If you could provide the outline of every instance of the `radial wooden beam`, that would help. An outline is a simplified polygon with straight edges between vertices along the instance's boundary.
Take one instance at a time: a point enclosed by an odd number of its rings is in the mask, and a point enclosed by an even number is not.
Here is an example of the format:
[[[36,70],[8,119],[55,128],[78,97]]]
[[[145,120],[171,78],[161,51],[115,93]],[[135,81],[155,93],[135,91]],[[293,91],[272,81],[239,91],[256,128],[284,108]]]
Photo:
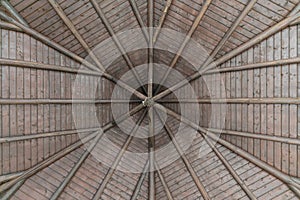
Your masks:
[[[94,148],[102,137],[104,133],[104,132],[105,131],[101,132],[94,138],[89,146],[85,151],[80,158],[73,167],[72,169],[65,178],[63,182],[61,183],[57,189],[52,195],[50,199],[50,200],[54,200],[58,199],[61,194],[65,188],[71,180],[83,163],[86,160],[90,153]]]
[[[215,146],[210,140],[204,133],[200,132],[202,136],[205,140],[206,142],[214,152],[221,161],[228,171],[239,185],[251,200],[257,200],[256,196],[253,193],[239,176],[226,159]]]
[[[272,175],[276,177],[282,181],[299,197],[300,197],[300,181],[298,181],[294,178],[282,172],[257,158],[249,153],[234,145],[226,141],[219,137],[215,134],[193,122],[186,118],[167,108],[159,104],[155,104],[154,106],[159,109],[165,111],[176,119],[201,132],[208,137],[214,141],[220,144],[229,149],[235,153],[246,159],[267,172]]]
[[[270,36],[287,27],[294,21],[300,17],[300,12],[298,11],[294,13],[294,11],[298,9],[300,2],[299,5],[293,10],[289,16],[273,26],[262,32],[247,42],[246,42],[215,61],[210,64],[206,66],[203,66],[203,69],[201,70],[201,74],[203,74],[203,72],[213,68],[225,62],[235,56],[236,56],[241,53],[255,45],[262,41],[266,39]]]
[[[141,103],[141,100],[118,100],[110,99],[112,100],[102,99],[98,100],[92,99],[0,99],[0,105],[21,105],[28,104],[32,105],[45,104],[109,104],[114,103],[112,104],[131,103]]]
[[[171,5],[173,0],[167,0],[162,14],[160,18],[158,26],[157,25],[156,30],[153,37],[153,43],[155,46],[155,44],[160,33],[161,29],[163,25],[169,9]]]
[[[295,64],[300,63],[300,57],[296,57],[294,58],[285,59],[279,60],[269,61],[260,63],[256,63],[239,66],[230,67],[214,69],[209,70],[203,74],[208,74],[223,73],[237,71],[248,70],[260,68],[264,68],[277,66],[284,65]]]
[[[1,185],[0,186],[0,191],[5,191],[16,184],[20,181],[24,180],[30,177],[39,171],[50,165],[59,159],[63,157],[81,146],[85,143],[89,141],[95,137],[98,133],[96,132],[93,133],[88,135],[88,136],[81,140],[71,145],[57,153],[47,159],[43,161],[31,168],[27,170],[18,177],[8,182]]]
[[[185,80],[181,81],[170,88],[165,90],[162,92],[154,96],[153,99],[155,101],[164,97],[169,94],[173,91],[175,91],[192,81],[200,77],[204,74],[209,70],[225,62],[231,58],[241,53],[251,47],[267,38],[290,25],[293,21],[300,17],[300,12],[296,12],[296,14],[289,16],[273,26],[259,34],[247,42],[238,47],[227,54],[223,56],[207,66],[202,68],[197,72],[187,78],[188,80],[187,82],[185,78]]]
[[[89,75],[94,76],[100,76],[102,75],[98,72],[90,71],[91,70],[75,69],[63,66],[60,66],[48,64],[34,62],[19,60],[15,60],[0,58],[0,65],[4,65],[16,67],[31,68],[36,69],[47,70],[63,72],[77,74]]]
[[[135,0],[129,0],[130,4],[130,5],[135,16],[141,28],[146,41],[147,43],[149,40],[149,33],[147,32],[147,28],[144,23],[139,11],[138,7],[137,6]]]
[[[149,165],[149,192],[148,197],[150,200],[154,200],[156,199],[155,194],[155,154],[155,140],[154,133],[155,129],[154,118],[154,113],[153,108],[151,105],[148,109],[149,125],[149,134],[148,143]],[[148,32],[149,30],[148,36],[149,40],[148,41],[148,89],[147,94],[148,92],[148,98],[151,99],[153,95],[153,57],[154,53],[153,44],[153,29],[154,23],[153,25],[154,18],[153,20],[154,13],[153,15],[154,9],[154,1],[152,0],[148,0],[148,15],[147,13],[148,21]]]
[[[26,33],[35,38],[41,41],[47,45],[59,51],[67,56],[84,65],[90,69],[98,72],[102,72],[97,67],[86,61],[82,58],[75,54],[58,44],[52,41],[48,38],[31,28],[24,25],[20,23],[14,19],[8,16],[4,13],[1,10],[0,13],[0,18],[20,28]]]
[[[132,70],[133,74],[138,82],[142,87],[145,93],[146,91],[144,85],[139,77],[139,76],[136,70],[135,69],[133,64],[123,46],[119,40],[113,29],[111,25],[107,19],[104,13],[100,7],[96,0],[90,0],[96,12],[106,28],[113,40],[116,45],[121,53],[124,59],[131,70]]]
[[[257,0],[251,0],[240,14],[233,24],[232,24],[230,28],[226,33],[210,55],[206,60],[203,65],[204,67],[212,61],[209,59],[214,59],[215,57],[219,52],[228,40],[232,34],[236,29],[241,22],[250,11],[253,7],[256,4]]]
[[[90,69],[95,71],[108,80],[109,80],[123,88],[127,90],[138,97],[143,100],[147,97],[141,93],[133,88],[122,81],[121,81],[109,74],[104,71],[102,71],[98,68],[89,62],[58,44],[52,41],[48,38],[44,36],[36,31],[30,28],[25,26],[22,24],[18,22],[1,11],[0,12],[0,18],[10,23],[15,25],[20,28],[26,33],[49,46],[59,51],[67,56],[71,58]]]
[[[130,135],[127,138],[125,142],[121,148],[120,152],[118,154],[109,170],[102,181],[101,184],[97,190],[93,197],[93,200],[97,200],[101,198],[101,196],[103,193],[106,186],[113,175],[123,156],[130,144],[136,133],[137,132],[140,125],[144,119],[146,114],[146,109],[139,119],[135,126],[131,131]]]
[[[147,172],[149,168],[149,159],[144,166],[143,170],[136,185],[133,193],[131,197],[131,200],[136,200],[138,196],[142,186],[143,182],[145,178],[148,173]]]
[[[156,102],[161,103],[190,103],[209,104],[227,104],[225,103],[232,104],[290,104],[299,105],[300,103],[300,98],[229,98],[225,99],[173,99],[159,100]]]
[[[20,187],[24,184],[25,180],[22,180],[20,181],[13,186],[8,190],[4,193],[2,195],[0,191],[0,199],[6,200],[11,199],[16,192],[18,190],[19,190]]]
[[[3,143],[15,142],[19,141],[30,140],[34,139],[50,137],[63,136],[76,134],[81,133],[90,132],[94,132],[100,129],[98,128],[90,128],[86,129],[70,130],[52,132],[48,132],[39,134],[32,134],[19,136],[3,137],[0,138],[0,144]]]
[[[23,172],[17,172],[8,174],[0,175],[0,184],[4,183],[5,182],[9,181],[20,176]]]
[[[159,167],[157,163],[158,162],[154,162],[155,168],[157,173],[159,177],[163,187],[166,193],[168,200],[173,200],[173,198],[168,186],[167,183],[164,178],[162,173],[161,172]]]
[[[76,28],[72,22],[66,15],[60,5],[54,0],[48,0],[48,1],[53,8],[69,29],[85,50],[93,60],[99,68],[103,71],[105,71],[105,69],[104,67],[99,60],[92,50],[90,48],[81,35]]]
[[[2,0],[0,1],[2,6],[13,16],[21,23],[26,26],[29,27],[28,23],[24,20],[24,19],[14,8],[8,1],[9,0]]]
[[[201,21],[209,7],[210,3],[211,5],[212,0],[205,0],[205,3],[203,4],[199,13],[195,19],[183,42],[181,45],[172,61],[162,79],[160,84],[155,91],[155,94],[159,92],[161,88],[164,84],[170,73],[172,69],[176,64],[183,51],[190,40],[193,34],[199,25]]]
[[[63,157],[81,146],[94,138],[98,135],[98,131],[96,131],[82,139],[64,149],[43,161],[29,169],[25,171],[18,177],[8,182],[1,185],[0,186],[0,191],[4,192],[16,184],[17,184],[21,181],[25,180],[33,175],[39,171],[50,165],[59,159]],[[106,125],[102,128],[104,132],[108,130],[129,117],[134,114],[141,110],[143,107],[142,103],[128,112],[111,122]]]
[[[294,145],[300,145],[300,140],[295,138],[291,138],[275,136],[267,135],[260,133],[252,133],[240,131],[224,130],[213,128],[205,128],[207,129],[211,132],[221,134],[236,136],[251,138],[256,139],[260,139],[270,141],[277,142]],[[274,135],[276,135],[275,133]]]
[[[173,134],[171,129],[166,122],[165,124],[164,122],[164,128],[169,137],[181,158],[186,167],[194,182],[202,196],[205,200],[211,199],[210,198],[204,186],[200,180],[188,159],[185,155],[185,154],[180,145],[177,141]],[[158,114],[157,112],[158,117],[161,122],[163,122],[162,119]],[[159,104],[155,104],[156,106]],[[161,105],[160,108],[162,107]]]
[[[18,27],[13,24],[3,21],[0,21],[0,28],[10,30],[19,32],[23,32],[23,30],[22,29]]]

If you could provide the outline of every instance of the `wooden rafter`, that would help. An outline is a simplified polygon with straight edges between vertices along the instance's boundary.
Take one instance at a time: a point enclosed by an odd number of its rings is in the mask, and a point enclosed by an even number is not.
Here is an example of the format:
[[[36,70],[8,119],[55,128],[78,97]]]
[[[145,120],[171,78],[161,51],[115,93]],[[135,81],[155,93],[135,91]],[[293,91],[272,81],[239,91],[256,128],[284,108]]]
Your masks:
[[[193,180],[199,191],[204,199],[206,200],[210,199],[208,194],[204,186],[197,175],[191,164],[188,159],[185,155],[184,152],[174,136],[171,129],[166,122],[164,125],[164,128],[169,137],[181,158],[185,165]],[[158,117],[161,122],[163,122],[159,114]],[[159,104],[154,104],[157,105]]]
[[[233,50],[223,56],[210,64],[206,66],[203,66],[203,69],[201,70],[201,74],[203,74],[203,72],[213,68],[225,62],[235,56],[241,53],[255,45],[272,35],[285,28],[290,25],[294,21],[300,17],[300,13],[298,10],[295,14],[294,12],[296,8],[292,11],[291,12],[292,14],[278,23],[266,30],[255,36],[255,37]],[[298,8],[299,4],[297,7]]]
[[[102,195],[107,184],[113,175],[123,156],[130,144],[136,133],[137,132],[140,125],[144,119],[146,114],[146,109],[139,119],[135,126],[131,131],[130,135],[127,138],[125,142],[122,146],[120,151],[114,161],[112,165],[102,181],[101,184],[97,190],[98,191],[94,194],[93,199],[96,200],[100,199]]]
[[[156,101],[159,103],[190,103],[209,104],[227,104],[225,103],[232,104],[290,104],[299,105],[300,103],[300,98],[233,98],[215,99],[211,98],[213,99],[178,99],[160,100]]]
[[[16,184],[20,181],[24,180],[30,177],[39,171],[50,165],[61,158],[78,148],[95,137],[98,133],[96,132],[93,133],[88,135],[88,136],[81,140],[71,145],[57,153],[43,161],[31,168],[27,170],[18,177],[8,182],[1,185],[0,186],[0,191],[5,191]]]
[[[133,193],[131,197],[131,200],[136,200],[138,196],[142,186],[143,182],[145,178],[148,173],[147,172],[149,168],[149,159],[144,166],[143,170],[136,185]]]
[[[229,163],[216,147],[214,145],[210,140],[204,133],[200,132],[202,136],[205,140],[206,142],[214,152],[224,165],[228,171],[239,185],[244,191],[251,200],[257,200],[257,199],[253,193],[239,176]]]
[[[271,67],[283,65],[295,64],[300,63],[300,57],[294,57],[296,58],[292,58],[279,60],[270,61],[258,63],[248,64],[240,66],[230,67],[223,68],[217,69],[213,69],[209,70],[203,74],[206,74],[223,73],[236,71],[249,70],[254,69]]]
[[[89,75],[94,76],[100,76],[102,75],[98,73],[100,72],[89,71],[91,70],[75,69],[63,66],[60,66],[48,64],[33,62],[20,60],[16,60],[0,58],[0,65],[5,65],[17,67],[30,68],[36,69],[47,70],[63,72],[75,74]]]
[[[50,157],[29,169],[16,178],[8,182],[1,185],[0,186],[0,191],[5,191],[22,181],[25,180],[35,174],[39,171],[45,168],[53,163],[76,149],[80,147],[94,138],[98,135],[99,135],[97,130],[79,141],[71,145]],[[121,122],[128,118],[130,116],[138,112],[143,108],[143,107],[142,103],[128,112],[111,122],[106,125],[102,128],[104,132],[110,129],[116,125],[116,124]]]
[[[79,56],[75,54],[58,44],[52,41],[48,38],[31,28],[26,26],[25,26],[7,15],[1,11],[0,12],[0,18],[22,29],[24,32],[37,39],[49,46],[59,51],[67,56],[84,65],[90,69],[95,71],[98,72],[102,72],[97,67],[90,63],[85,60]]]
[[[189,80],[187,81],[185,80],[181,81],[173,86],[154,96],[153,99],[155,101],[164,97],[169,94],[173,91],[175,91],[192,81],[200,77],[204,74],[209,70],[225,62],[231,58],[241,53],[251,47],[267,38],[290,25],[292,22],[300,17],[300,12],[296,12],[296,14],[289,16],[265,31],[259,34],[247,42],[238,47],[227,54],[218,59],[200,70],[187,78]]]
[[[17,172],[8,174],[2,175],[0,175],[0,184],[4,183],[5,182],[9,181],[20,176],[23,172]]]
[[[135,16],[141,28],[146,41],[147,43],[149,40],[149,34],[147,30],[147,28],[144,23],[139,11],[137,6],[135,0],[129,0],[130,4],[130,5]]]
[[[102,76],[108,80],[109,80],[123,88],[127,90],[138,97],[143,100],[147,97],[146,96],[140,92],[134,89],[133,88],[122,81],[121,81],[109,74],[104,71],[102,71],[98,68],[89,62],[58,44],[52,41],[48,38],[34,30],[30,28],[25,26],[22,24],[18,22],[1,11],[0,12],[0,18],[20,28],[26,33],[40,41],[57,50],[69,57],[82,64],[88,68],[97,72]]]
[[[146,91],[143,85],[144,85],[139,77],[138,73],[137,72],[134,67],[134,65],[127,54],[127,53],[124,48],[114,31],[111,25],[107,19],[104,13],[100,7],[96,0],[90,0],[96,12],[103,23],[105,27],[109,33],[113,40],[116,45],[121,53],[125,61],[131,70],[132,70],[133,74],[138,82],[142,87],[145,93]]]
[[[151,105],[148,109],[149,125],[149,134],[148,143],[149,165],[149,194],[148,198],[151,200],[155,200],[155,146],[155,140],[154,133],[155,129],[154,118],[154,113],[153,108]],[[147,94],[148,92],[148,98],[151,99],[153,95],[153,57],[154,53],[153,44],[153,23],[154,1],[152,0],[148,0],[148,32],[149,30],[148,39],[149,37],[148,44],[148,89]]]
[[[267,172],[272,175],[276,177],[282,181],[299,197],[300,197],[300,181],[298,182],[292,177],[284,173],[264,162],[247,152],[238,147],[235,146],[219,137],[215,134],[193,122],[186,118],[167,108],[162,106],[159,104],[155,104],[154,106],[159,109],[165,111],[170,115],[198,131],[203,133],[205,136],[218,143],[229,149],[239,155],[246,159]]]
[[[100,128],[89,128],[87,129],[69,130],[52,132],[48,132],[39,134],[32,134],[19,136],[3,137],[0,138],[0,144],[3,143],[15,142],[19,141],[30,140],[40,138],[52,137],[61,136],[71,135],[81,133],[90,132],[94,132],[98,130]]]
[[[171,62],[168,68],[161,81],[161,83],[157,88],[155,91],[155,94],[159,92],[161,88],[164,84],[168,77],[172,69],[176,64],[181,55],[184,50],[186,46],[190,40],[193,34],[199,25],[201,21],[209,7],[212,1],[213,0],[206,0],[204,4],[203,4],[199,13],[195,19],[183,42],[179,48],[175,56]]]
[[[160,33],[161,29],[163,25],[168,12],[173,0],[167,0],[162,14],[160,18],[158,26],[157,25],[156,30],[153,37],[153,43],[155,44]]]
[[[154,162],[155,168],[157,173],[159,177],[163,187],[166,193],[168,200],[173,200],[173,198],[168,186],[167,183],[164,178],[162,173],[161,172],[161,171],[157,163],[158,162]]]
[[[10,199],[11,199],[18,189],[24,184],[25,180],[22,180],[20,181],[13,186],[2,195],[0,192],[0,198],[5,200]]]
[[[58,199],[61,194],[65,188],[71,180],[83,163],[86,160],[90,153],[98,143],[99,141],[102,137],[104,133],[104,131],[99,133],[98,134],[95,138],[94,138],[92,142],[82,155],[65,178],[64,180],[57,189],[52,195],[50,199],[50,200],[54,200]]]
[[[57,0],[48,0],[48,1],[53,8],[69,29],[85,50],[93,60],[99,68],[103,71],[105,71],[105,69],[104,67],[99,60],[92,50],[90,48],[81,35],[76,28],[72,22],[66,15],[61,7],[56,1]]]
[[[8,1],[9,0],[1,0],[0,2],[3,7],[13,16],[21,23],[26,26],[29,27],[28,23],[24,19],[14,8]]]
[[[259,139],[276,142],[279,142],[287,144],[296,145],[300,145],[300,140],[295,138],[279,137],[280,136],[267,135],[260,133],[252,133],[240,131],[224,130],[212,128],[205,128],[207,129],[211,132],[215,133],[219,133],[227,135],[237,136],[251,138],[255,139]],[[275,133],[274,135],[276,135]]]
[[[113,103],[117,104],[124,103],[141,103],[141,100],[118,100],[110,99],[112,100],[106,99],[101,99],[97,100],[93,99],[0,99],[0,105],[20,105],[29,104],[33,105],[44,104],[108,104]]]
[[[15,25],[4,21],[0,21],[0,27],[4,29],[11,30],[19,32],[23,32],[23,30],[17,26],[15,26]]]
[[[219,52],[228,40],[232,34],[236,29],[240,23],[250,11],[253,7],[256,4],[257,0],[251,0],[240,14],[233,24],[232,24],[230,28],[226,33],[210,55],[206,60],[203,65],[204,67],[212,61],[209,59],[214,59],[215,57]]]

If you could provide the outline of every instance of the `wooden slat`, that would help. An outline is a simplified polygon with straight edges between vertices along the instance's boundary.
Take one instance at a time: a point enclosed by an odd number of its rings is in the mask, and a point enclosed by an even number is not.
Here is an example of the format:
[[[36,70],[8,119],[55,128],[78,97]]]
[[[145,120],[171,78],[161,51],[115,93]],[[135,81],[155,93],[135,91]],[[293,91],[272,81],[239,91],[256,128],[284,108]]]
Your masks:
[[[210,198],[203,184],[200,180],[196,173],[191,164],[188,160],[179,144],[176,140],[176,139],[172,133],[171,129],[170,128],[166,123],[164,126],[164,128],[175,147],[185,165],[191,176],[201,194],[204,199],[210,199]],[[159,116],[161,115],[157,115],[159,118],[162,123],[162,118]],[[157,104],[156,105],[157,107]]]
[[[146,91],[138,74],[134,67],[134,66],[123,46],[116,35],[111,25],[99,5],[96,1],[97,0],[90,0],[99,17],[104,24],[106,28],[116,45],[120,51],[127,64],[131,70],[132,70],[133,74],[138,82],[142,87],[145,93]]]
[[[268,135],[264,134],[260,134],[245,132],[239,131],[225,130],[210,128],[206,128],[210,131],[215,133],[219,133],[229,135],[239,136],[244,137],[250,138],[261,139],[269,141],[279,142],[284,143],[298,145],[300,145],[300,140],[293,138],[281,137]],[[275,135],[277,135],[276,133]]]
[[[172,69],[176,64],[181,55],[189,41],[190,41],[191,37],[194,33],[209,7],[212,1],[210,0],[206,0],[197,16],[187,34],[184,40],[178,50],[175,56],[172,60],[170,65],[169,66],[167,71],[165,72],[160,84],[156,89],[155,92],[155,94],[160,91],[161,87],[162,86],[163,86],[170,73]]]
[[[208,137],[214,141],[217,142],[222,145],[248,160],[264,170],[284,182],[292,190],[299,198],[300,196],[300,181],[298,181],[292,177],[285,174],[272,166],[271,166],[257,158],[245,151],[239,148],[220,138],[208,130],[203,128],[187,119],[182,116],[181,116],[169,109],[162,106],[158,104],[155,104],[155,107],[161,110],[166,110],[168,114],[172,116],[195,129],[196,130],[200,131]]]
[[[89,68],[98,72],[103,76],[109,80],[119,85],[123,88],[131,92],[136,95],[140,98],[144,100],[146,96],[129,86],[125,83],[112,76],[96,67],[82,58],[76,55],[58,44],[53,42],[46,37],[32,29],[25,26],[13,19],[9,17],[4,13],[0,11],[0,18],[1,18],[17,26],[23,30],[24,32],[41,41],[53,48],[61,52]]]
[[[160,33],[162,27],[164,23],[166,17],[168,13],[168,12],[173,0],[167,0],[166,3],[165,8],[164,6],[163,12],[159,20],[159,23],[155,30],[156,30],[153,37],[153,43],[155,44]]]
[[[0,2],[3,7],[11,14],[21,23],[26,26],[29,27],[28,23],[27,23],[24,19],[14,8],[7,0],[1,0],[1,2]]]
[[[206,72],[211,69],[225,62],[231,58],[248,49],[254,45],[258,43],[288,26],[296,19],[300,17],[300,13],[296,14],[288,17],[273,26],[255,37],[237,48],[229,53],[225,55],[213,62],[213,63],[206,66],[202,67],[200,71],[190,76],[188,79],[189,82],[196,79],[200,77]],[[178,89],[187,84],[186,80],[180,82],[168,89],[154,96],[153,99],[155,101],[169,94],[173,91]]]
[[[0,138],[0,143],[6,143],[20,141],[36,139],[40,138],[53,137],[58,136],[71,135],[79,133],[88,132],[93,132],[99,129],[100,128],[89,128],[87,129],[69,130],[63,131],[51,132],[47,132],[39,134],[35,134],[19,136],[4,137]]]
[[[22,105],[29,104],[33,105],[42,104],[107,104],[114,103],[118,104],[123,103],[141,103],[141,101],[139,100],[106,100],[84,99],[19,99],[13,98],[15,99],[0,99],[0,105]]]
[[[148,173],[147,172],[149,169],[149,161],[147,161],[141,174],[140,175],[139,179],[136,185],[133,193],[131,197],[131,200],[136,200],[141,190],[142,185],[145,178]]]
[[[131,131],[131,134],[127,137],[126,141],[122,146],[120,151],[117,155],[117,156],[114,160],[112,165],[110,168],[110,169],[105,176],[99,188],[98,188],[96,193],[94,194],[93,199],[96,200],[100,199],[102,194],[103,194],[105,188],[111,178],[123,156],[130,144],[136,133],[137,132],[140,125],[144,119],[146,113],[144,110],[144,112],[138,121],[135,126]]]
[[[228,40],[233,33],[244,18],[249,12],[253,7],[255,3],[256,5],[257,0],[251,0],[240,14],[233,24],[232,24],[230,28],[223,37],[222,39],[214,49],[213,51],[203,65],[204,66],[205,66],[210,63],[210,59],[213,59],[219,52]]]
[[[169,200],[173,200],[172,194],[171,193],[168,187],[167,183],[164,178],[162,173],[156,161],[154,164],[159,177],[165,191],[167,195],[167,197]]]
[[[177,99],[171,100],[173,99],[167,100],[159,100],[156,102],[163,103],[190,103],[209,104],[227,104],[225,103],[232,104],[290,104],[299,105],[300,103],[300,98],[237,98],[217,99],[206,99],[203,98],[199,99]]]

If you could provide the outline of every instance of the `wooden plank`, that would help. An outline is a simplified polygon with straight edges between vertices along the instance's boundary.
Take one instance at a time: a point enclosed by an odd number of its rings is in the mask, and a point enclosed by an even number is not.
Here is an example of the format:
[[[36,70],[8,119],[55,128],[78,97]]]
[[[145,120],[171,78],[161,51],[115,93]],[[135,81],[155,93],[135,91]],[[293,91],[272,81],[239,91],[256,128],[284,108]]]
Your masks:
[[[169,109],[162,106],[158,104],[153,105],[158,109],[162,110],[166,110],[168,114],[181,121],[191,127],[201,132],[207,136],[211,139],[215,141],[241,156],[264,170],[273,176],[277,177],[279,179],[285,183],[299,198],[300,196],[300,191],[299,193],[300,184],[294,179],[288,175],[271,166],[250,154],[222,139],[210,132],[208,130],[201,127],[197,124],[183,117]]]
[[[297,97],[297,73],[298,75],[297,68],[297,64],[294,64],[289,66],[289,82],[290,80],[289,87],[289,97]],[[289,114],[290,122],[289,127],[290,137],[293,138],[297,138],[297,120],[299,116],[297,114],[297,106],[293,105],[289,105]],[[297,170],[298,172],[297,163],[297,146],[293,145],[290,145],[289,152],[290,150],[290,154],[289,161],[290,159],[289,171],[291,176],[297,176]],[[290,57],[297,57],[297,42],[299,42],[297,39],[297,28],[296,26],[288,28],[290,29],[289,49],[290,53]]]
[[[273,98],[274,96],[274,68],[267,68],[267,75],[266,86],[268,89],[266,92],[266,97],[269,98]],[[267,125],[266,129],[267,135],[274,135],[274,105],[267,105]],[[267,39],[267,58],[266,56],[267,61],[271,61],[274,60],[274,36],[273,36]],[[274,142],[268,141],[267,144],[268,149],[272,149],[273,150],[268,150],[267,155],[267,161],[270,165],[274,165],[274,155],[275,157],[274,150]]]
[[[234,50],[218,59],[211,64],[206,67],[204,67],[198,72],[189,77],[189,81],[195,80],[195,79],[199,78],[202,74],[211,69],[222,63],[226,62],[226,61],[235,56],[248,49],[254,45],[258,43],[281,30],[286,27],[292,22],[300,16],[300,13],[296,14],[284,19],[267,30],[258,35],[254,38],[240,46]],[[167,95],[172,91],[179,89],[187,83],[182,81],[175,85],[159,94],[154,96],[153,100],[157,100]]]
[[[12,15],[21,23],[28,27],[30,26],[28,24],[23,18],[15,9],[7,0],[2,0],[1,3],[2,6]]]

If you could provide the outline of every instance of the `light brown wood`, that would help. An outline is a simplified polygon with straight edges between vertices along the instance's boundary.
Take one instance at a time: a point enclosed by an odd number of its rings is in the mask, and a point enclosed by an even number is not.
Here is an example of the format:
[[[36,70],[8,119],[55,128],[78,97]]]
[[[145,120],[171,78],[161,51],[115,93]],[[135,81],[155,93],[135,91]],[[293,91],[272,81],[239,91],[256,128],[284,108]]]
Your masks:
[[[252,11],[253,6],[256,4],[257,0],[251,0],[244,9],[235,21],[231,26],[230,28],[222,38],[222,39],[214,49],[212,53],[210,55],[206,60],[203,65],[204,67],[212,61],[209,59],[214,59],[215,57],[219,52],[225,44],[232,34],[236,29],[241,22],[250,11],[251,9]]]
[[[300,13],[299,12],[295,14],[284,19],[270,28],[256,36],[247,42],[235,49],[229,53],[223,56],[212,63],[200,69],[200,71],[188,77],[189,82],[198,78],[202,76],[206,72],[211,69],[225,62],[231,58],[239,54],[270,36],[276,33],[284,28],[288,26],[296,19],[300,17]],[[172,87],[154,96],[153,99],[155,101],[162,98],[167,95],[176,90],[187,84],[186,80],[185,80],[178,83]]]
[[[233,99],[228,98],[226,99],[187,99],[171,100],[173,99],[167,100],[159,100],[156,102],[161,103],[190,103],[209,104],[256,104],[292,104],[299,105],[300,103],[300,98],[231,98]]]
[[[205,128],[212,132],[217,133],[219,133],[227,135],[232,135],[245,137],[250,138],[261,139],[271,141],[284,143],[291,144],[300,145],[300,140],[293,138],[289,138],[274,136],[267,135],[261,134],[257,134],[245,132],[228,130],[224,130],[211,128]],[[276,133],[275,135],[277,135]]]
[[[98,191],[94,194],[93,199],[96,200],[100,199],[103,193],[106,186],[113,175],[113,174],[117,168],[117,167],[128,147],[135,135],[140,125],[144,119],[146,115],[146,111],[144,111],[144,112],[138,121],[135,126],[132,130],[130,135],[127,137],[126,141],[122,146],[120,151],[118,154],[109,170],[105,176],[101,184],[97,190]]]
[[[248,160],[272,175],[276,177],[282,181],[289,187],[293,190],[298,197],[300,197],[300,193],[296,191],[298,190],[299,192],[300,188],[300,184],[295,181],[293,177],[287,175],[257,158],[256,157],[241,149],[233,145],[217,136],[213,133],[212,133],[208,130],[203,128],[191,121],[187,119],[173,111],[158,104],[153,105],[158,109],[162,110],[166,110],[168,114],[188,125],[196,130],[200,131],[201,132],[214,141],[220,144]]]
[[[53,48],[61,52],[75,60],[89,68],[97,72],[99,72],[99,75],[101,75],[111,81],[119,85],[123,88],[134,94],[143,100],[147,97],[146,96],[129,86],[125,83],[112,76],[96,67],[82,58],[77,55],[66,49],[60,45],[50,40],[46,37],[32,29],[27,27],[13,19],[9,17],[4,13],[0,10],[0,18],[9,22],[17,26],[23,30],[24,32],[41,41]]]
[[[20,105],[29,104],[33,105],[42,104],[107,104],[114,103],[118,104],[123,103],[141,103],[141,101],[139,100],[104,100],[86,99],[0,99],[0,105]]]
[[[160,33],[161,29],[162,28],[166,17],[168,13],[168,11],[171,5],[173,0],[167,0],[166,3],[164,10],[163,8],[163,13],[160,18],[159,23],[155,30],[156,30],[153,37],[153,40],[154,46]]]
[[[0,2],[3,7],[12,15],[21,23],[26,26],[29,27],[28,23],[24,20],[24,19],[14,8],[9,2],[8,0],[1,0]]]
[[[64,22],[69,29],[80,43],[87,52],[91,57],[96,64],[98,68],[99,68],[103,71],[105,71],[105,69],[94,53],[89,47],[88,45],[77,30],[70,19],[65,15],[63,10],[58,3],[54,0],[48,0],[48,1],[54,9],[56,12]]]
[[[112,38],[114,42],[120,51],[127,64],[131,70],[132,70],[133,74],[138,82],[142,87],[144,92],[146,92],[145,87],[144,87],[140,78],[137,72],[134,67],[135,67],[134,65],[127,54],[123,46],[119,40],[113,29],[111,25],[107,19],[104,13],[97,2],[95,1],[97,0],[90,0],[93,6],[102,22],[105,26],[107,30]]]
[[[147,172],[149,168],[149,160],[148,160],[145,165],[143,170],[136,185],[133,193],[131,197],[131,200],[136,200],[138,196],[142,186],[144,180],[148,173]]]
[[[204,186],[200,180],[188,159],[185,155],[183,151],[173,134],[170,128],[167,124],[164,124],[164,128],[170,139],[171,140],[185,165],[198,189],[204,199],[210,199],[210,198]],[[161,109],[163,107],[157,104],[155,104],[156,107]],[[159,114],[158,116],[159,118],[161,122],[163,122]],[[167,111],[169,111],[168,109]]]
[[[88,132],[94,132],[100,129],[98,128],[90,128],[86,129],[70,130],[63,131],[53,132],[44,133],[40,134],[35,134],[19,136],[8,137],[4,137],[0,138],[0,144],[3,143],[15,142],[17,141],[30,140],[40,138],[52,137],[59,136],[69,135],[81,133]]]
[[[154,162],[155,168],[158,175],[165,191],[167,195],[167,197],[169,200],[173,200],[173,198],[171,193],[168,187],[167,183],[164,178],[162,173],[157,163],[158,162]]]
[[[185,38],[183,42],[179,48],[175,56],[172,60],[169,66],[167,71],[165,72],[160,84],[157,89],[156,88],[155,94],[160,91],[162,84],[163,86],[168,77],[172,69],[176,64],[179,58],[184,50],[186,46],[190,40],[193,34],[199,25],[199,24],[204,16],[212,1],[213,0],[206,0],[201,9],[199,13],[194,21]]]

